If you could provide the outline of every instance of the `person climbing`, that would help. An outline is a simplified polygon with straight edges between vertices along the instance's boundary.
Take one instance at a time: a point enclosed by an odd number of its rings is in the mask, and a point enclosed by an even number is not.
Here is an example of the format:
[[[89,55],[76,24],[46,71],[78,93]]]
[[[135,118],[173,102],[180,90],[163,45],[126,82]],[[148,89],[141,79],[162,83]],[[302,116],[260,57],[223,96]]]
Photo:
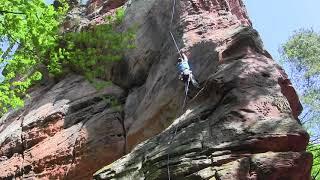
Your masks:
[[[190,80],[192,84],[192,85],[197,88],[199,89],[200,88],[198,83],[194,77],[191,70],[189,65],[187,56],[183,53],[182,52],[182,57],[178,58],[177,64],[177,68],[179,73],[179,79],[183,81],[187,87],[187,85],[189,85]]]

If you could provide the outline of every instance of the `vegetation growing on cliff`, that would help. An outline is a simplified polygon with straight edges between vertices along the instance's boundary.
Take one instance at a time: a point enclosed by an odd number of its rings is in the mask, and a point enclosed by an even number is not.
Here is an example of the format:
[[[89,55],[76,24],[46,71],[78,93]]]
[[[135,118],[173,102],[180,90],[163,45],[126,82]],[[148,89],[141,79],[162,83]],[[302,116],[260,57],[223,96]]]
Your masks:
[[[125,49],[132,48],[130,41],[135,38],[133,31],[123,32],[116,31],[116,27],[120,24],[124,17],[124,11],[121,9],[116,12],[115,16],[107,17],[106,24],[93,27],[81,32],[64,33],[64,34],[59,33],[60,25],[68,9],[68,5],[64,0],[60,0],[60,4],[59,8],[55,8],[51,5],[46,5],[43,0],[32,0],[28,1],[20,0],[3,0],[0,4],[0,40],[0,46],[4,51],[0,58],[0,67],[5,66],[3,73],[4,77],[0,85],[0,117],[11,108],[16,108],[24,106],[24,99],[28,89],[31,86],[37,81],[41,80],[42,76],[43,67],[46,67],[44,71],[56,75],[60,75],[69,71],[70,69],[85,75],[90,81],[99,76],[105,71],[104,67],[110,62],[116,61],[121,59]]]
[[[314,158],[312,174],[313,179],[320,179],[320,86],[319,82],[320,74],[320,34],[310,29],[303,29],[294,33],[294,35],[283,45],[282,50],[282,55],[285,62],[291,63],[299,72],[304,74],[305,81],[304,86],[302,89],[303,93],[301,97],[302,101],[306,106],[307,112],[302,118],[302,122],[309,132],[311,136],[310,142],[308,150],[313,154]]]
[[[84,75],[91,81],[95,78],[103,76],[106,67],[108,67],[110,63],[121,60],[123,56],[124,51],[133,47],[132,42],[135,37],[135,32],[131,29],[127,31],[116,31],[116,27],[123,21],[124,15],[124,10],[120,8],[116,11],[114,16],[107,16],[106,19],[107,23],[97,26],[93,26],[86,30],[79,32],[73,32],[67,33],[61,37],[60,42],[61,46],[57,47],[50,57],[53,63],[49,68],[51,72],[58,73],[62,73],[64,67],[69,67],[74,71]]]
[[[45,4],[42,0],[32,0],[28,1],[20,0],[1,0],[0,7],[1,14],[0,15],[0,39],[1,47],[5,49],[0,58],[0,65],[6,65],[4,72],[3,71],[4,78],[0,85],[0,115],[5,112],[10,108],[14,108],[23,106],[23,102],[22,98],[30,86],[36,81],[41,79],[41,74],[38,70],[39,64],[49,65],[52,63],[48,58],[48,50],[53,48],[57,43],[59,23],[69,7],[65,3],[60,7],[56,9],[51,5],[49,6]]]

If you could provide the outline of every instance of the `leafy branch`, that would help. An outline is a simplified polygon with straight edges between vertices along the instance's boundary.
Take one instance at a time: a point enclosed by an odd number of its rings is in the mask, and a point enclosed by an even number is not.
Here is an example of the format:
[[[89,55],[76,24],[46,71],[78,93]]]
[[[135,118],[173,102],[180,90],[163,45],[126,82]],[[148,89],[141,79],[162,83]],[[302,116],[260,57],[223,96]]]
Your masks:
[[[31,0],[26,2],[23,0],[2,0],[5,2],[0,4],[0,9],[7,7],[11,7],[7,12],[22,12],[25,16],[18,16],[12,13],[8,13],[0,17],[0,43],[9,45],[6,51],[1,53],[0,62],[0,66],[5,64],[5,68],[3,72],[4,78],[0,85],[0,117],[10,109],[22,107],[25,104],[23,100],[29,87],[41,80],[44,72],[60,76],[71,71],[81,74],[87,77],[89,81],[94,82],[96,78],[103,77],[110,66],[113,62],[121,60],[126,49],[133,48],[132,42],[135,38],[135,34],[133,28],[126,31],[117,31],[117,27],[122,21],[124,17],[124,9],[119,9],[114,16],[107,16],[105,24],[88,28],[82,32],[59,33],[59,27],[68,8],[65,2],[58,8],[55,8],[51,5],[47,5],[41,0]],[[106,85],[107,83],[97,83],[100,89],[102,84]],[[14,51],[16,45],[18,48]],[[44,66],[47,68],[39,68]]]
[[[316,32],[311,29],[301,29],[296,31],[282,47],[281,49],[282,57],[283,62],[290,66],[292,69],[296,69],[296,74],[302,74],[302,80],[298,81],[304,85],[298,86],[298,88],[303,92],[300,98],[304,104],[305,109],[307,109],[302,117],[302,122],[303,126],[307,129],[310,135],[310,141],[307,150],[313,154],[312,179],[320,179],[320,132],[319,134],[320,125],[320,86],[319,82],[320,72],[320,33]]]
[[[8,11],[4,10],[0,10],[0,14],[24,14],[26,13],[18,12]]]

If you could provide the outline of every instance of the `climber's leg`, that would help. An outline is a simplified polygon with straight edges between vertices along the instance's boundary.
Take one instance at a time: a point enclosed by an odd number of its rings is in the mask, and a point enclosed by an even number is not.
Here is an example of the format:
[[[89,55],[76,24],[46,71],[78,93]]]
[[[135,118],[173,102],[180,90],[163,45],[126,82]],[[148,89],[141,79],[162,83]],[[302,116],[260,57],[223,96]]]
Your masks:
[[[185,95],[188,96],[190,82],[191,76],[190,75],[186,75],[186,78],[184,82],[185,82]]]
[[[193,85],[195,87],[199,89],[200,87],[198,83],[195,79],[193,75],[191,74],[190,73],[190,78]]]

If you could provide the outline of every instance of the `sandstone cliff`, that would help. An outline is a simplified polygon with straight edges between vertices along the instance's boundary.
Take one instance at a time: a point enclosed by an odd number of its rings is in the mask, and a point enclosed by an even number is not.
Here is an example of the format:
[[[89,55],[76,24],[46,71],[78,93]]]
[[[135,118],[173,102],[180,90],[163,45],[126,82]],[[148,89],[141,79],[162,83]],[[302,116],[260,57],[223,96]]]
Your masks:
[[[311,155],[305,151],[308,140],[308,135],[299,123],[298,116],[301,111],[300,102],[284,71],[273,61],[271,56],[264,49],[258,34],[252,27],[244,6],[241,0],[176,0],[172,30],[179,46],[188,55],[195,75],[201,84],[201,90],[193,90],[185,109],[181,109],[184,98],[184,84],[178,80],[175,64],[178,56],[169,32],[173,0],[132,0],[127,2],[116,0],[91,0],[87,7],[77,9],[84,23],[99,21],[102,16],[121,6],[126,7],[126,16],[121,29],[137,26],[136,48],[127,52],[124,60],[114,66],[108,76],[115,84],[98,91],[81,76],[71,74],[57,83],[51,82],[34,88],[25,108],[9,113],[0,119],[0,156],[0,177],[10,179],[16,178],[27,179],[90,179],[95,172],[94,179],[168,179],[169,175],[171,179],[205,179],[228,180],[232,179],[299,180],[309,179],[312,159]]]

